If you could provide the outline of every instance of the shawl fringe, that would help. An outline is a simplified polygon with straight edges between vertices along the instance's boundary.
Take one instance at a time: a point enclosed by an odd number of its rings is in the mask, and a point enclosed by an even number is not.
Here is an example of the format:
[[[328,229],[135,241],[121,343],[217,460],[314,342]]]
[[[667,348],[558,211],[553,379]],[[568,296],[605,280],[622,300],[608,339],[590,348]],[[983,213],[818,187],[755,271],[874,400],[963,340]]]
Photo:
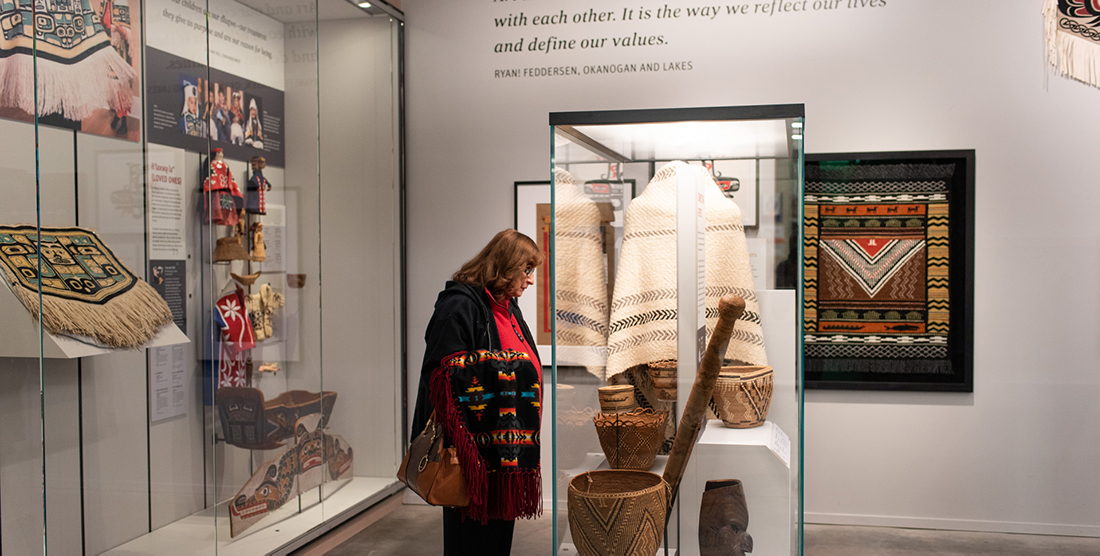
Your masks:
[[[531,519],[536,517],[542,513],[542,503],[541,472],[536,469],[528,469],[512,472],[497,472],[489,475],[489,492],[495,495],[489,497],[489,505],[487,513],[489,519],[512,520],[520,518]]]
[[[60,63],[40,56],[37,61],[38,116],[59,114],[68,119],[78,121],[88,118],[98,109],[108,109],[118,113],[127,113],[131,110],[133,101],[131,83],[137,74],[114,49],[108,46],[95,52],[79,62],[72,64]],[[0,59],[0,104],[15,107],[33,116],[36,112],[33,87],[36,75],[33,56],[17,54]]]

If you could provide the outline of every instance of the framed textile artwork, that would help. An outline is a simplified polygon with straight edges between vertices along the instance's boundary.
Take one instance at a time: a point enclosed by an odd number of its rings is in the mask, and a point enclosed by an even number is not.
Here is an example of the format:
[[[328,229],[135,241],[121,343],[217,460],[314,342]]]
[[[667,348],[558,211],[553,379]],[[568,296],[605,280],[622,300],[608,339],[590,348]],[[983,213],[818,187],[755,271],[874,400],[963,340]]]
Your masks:
[[[975,154],[973,150],[908,152],[811,154],[805,156],[804,249],[804,367],[806,388],[973,392],[973,231]]]

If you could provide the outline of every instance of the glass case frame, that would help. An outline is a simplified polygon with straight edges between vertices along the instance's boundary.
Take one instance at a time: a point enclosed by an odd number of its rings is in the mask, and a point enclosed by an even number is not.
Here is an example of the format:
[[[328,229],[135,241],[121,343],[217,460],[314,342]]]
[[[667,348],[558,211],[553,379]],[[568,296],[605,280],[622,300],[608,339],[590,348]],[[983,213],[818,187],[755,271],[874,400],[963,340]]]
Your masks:
[[[703,480],[720,477],[722,468],[735,466],[747,480],[748,512],[755,516],[747,532],[759,531],[756,552],[802,554],[803,494],[802,451],[803,444],[802,321],[803,278],[801,269],[804,107],[800,105],[748,106],[551,113],[552,242],[550,264],[553,335],[550,394],[552,413],[550,481],[553,500],[553,554],[576,552],[568,522],[568,484],[578,471],[609,468],[593,426],[593,418],[600,410],[596,388],[608,382],[599,373],[610,374],[606,347],[585,344],[575,336],[561,336],[562,326],[573,332],[579,318],[562,303],[562,268],[599,264],[599,259],[578,258],[575,248],[559,243],[575,232],[562,207],[576,196],[571,190],[593,166],[617,165],[621,178],[635,178],[639,186],[653,178],[662,164],[679,159],[706,166],[724,188],[733,189],[736,180],[722,180],[718,168],[733,161],[756,161],[743,166],[753,177],[754,185],[751,212],[757,226],[745,224],[752,253],[766,260],[759,271],[754,261],[753,275],[762,274],[766,291],[759,292],[769,363],[776,364],[772,412],[764,426],[742,430],[725,427],[712,415],[701,430],[662,538],[662,554],[696,554],[700,544],[695,540]],[[701,291],[702,275],[696,266],[686,270],[685,262],[709,257],[684,258],[694,241],[680,237],[688,227],[679,227],[677,256],[665,255],[659,260],[678,266],[676,314],[692,316],[679,320],[675,356],[701,358],[702,325],[696,334],[694,326],[703,321],[701,298],[695,315],[695,295]],[[694,373],[678,373],[670,419],[678,419],[694,380]],[[616,257],[620,262],[626,206],[611,225],[616,231]],[[614,282],[605,286],[609,310],[621,296]],[[608,259],[606,252],[594,273],[606,278]],[[649,471],[661,473],[667,461],[659,455]],[[604,314],[606,329],[615,330],[615,317]],[[569,308],[577,296],[567,292]],[[677,227],[686,219],[679,210]],[[562,168],[579,176],[559,173]]]
[[[402,489],[394,474],[407,444],[405,395],[405,320],[404,14],[386,2],[235,0],[88,1],[34,7],[3,60],[27,71],[6,83],[18,92],[0,101],[6,203],[0,204],[0,225],[27,229],[0,242],[54,257],[52,271],[39,260],[24,283],[9,277],[0,291],[4,330],[0,351],[7,433],[0,436],[0,553],[287,554]],[[73,279],[68,288],[102,289],[121,275],[110,295],[58,302],[50,271]],[[137,341],[110,334],[117,323],[135,324]],[[275,505],[264,488],[283,488]],[[8,6],[19,21],[25,2]],[[223,396],[231,386],[241,398]]]

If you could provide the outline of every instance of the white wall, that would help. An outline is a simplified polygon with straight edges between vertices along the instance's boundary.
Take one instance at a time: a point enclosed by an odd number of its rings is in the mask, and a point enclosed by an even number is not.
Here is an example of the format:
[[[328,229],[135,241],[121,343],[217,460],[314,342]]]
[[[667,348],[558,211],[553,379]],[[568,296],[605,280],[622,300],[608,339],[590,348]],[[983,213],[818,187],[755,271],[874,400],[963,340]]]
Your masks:
[[[808,521],[1100,535],[1100,478],[1095,474],[1100,448],[1094,437],[1100,422],[1100,378],[1096,373],[1100,329],[1100,237],[1093,212],[1100,199],[1094,167],[1100,91],[1047,73],[1040,2],[889,0],[884,7],[722,17],[709,21],[681,19],[497,30],[493,16],[638,8],[626,0],[504,3],[413,0],[407,2],[409,301],[410,406],[423,352],[423,332],[442,282],[496,232],[512,224],[512,181],[549,179],[549,112],[687,106],[805,103],[807,152],[976,149],[975,394],[808,392],[806,411],[806,508]],[[493,54],[495,43],[553,34],[567,39],[630,34],[664,34],[667,46],[548,53]],[[692,60],[690,72],[494,79],[494,68]]]

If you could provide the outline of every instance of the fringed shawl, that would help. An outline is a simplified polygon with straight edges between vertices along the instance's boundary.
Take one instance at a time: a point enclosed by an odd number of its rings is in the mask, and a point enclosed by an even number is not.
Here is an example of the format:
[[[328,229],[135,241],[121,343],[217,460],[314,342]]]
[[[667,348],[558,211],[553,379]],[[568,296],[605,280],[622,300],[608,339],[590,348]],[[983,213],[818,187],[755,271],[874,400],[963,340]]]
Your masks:
[[[611,310],[607,373],[609,378],[641,365],[677,358],[676,192],[681,172],[706,172],[705,168],[674,161],[660,169],[641,195],[631,203],[625,215],[624,236]],[[726,362],[766,366],[764,342],[740,209],[724,195],[707,173],[710,183],[706,191],[706,326],[708,339],[717,321],[718,299],[731,293],[746,299],[746,310],[737,324],[726,354]]]
[[[444,358],[441,367],[432,372],[430,390],[437,417],[444,426],[447,440],[454,445],[466,479],[469,505],[460,509],[464,517],[484,523],[489,519],[533,518],[541,513],[540,431],[541,425],[541,386],[538,373],[527,354],[510,350],[461,352]]]
[[[602,348],[607,345],[609,309],[606,272],[600,214],[595,202],[585,196],[571,174],[563,169],[555,169],[555,256],[557,261],[555,289],[556,303],[556,333],[557,345]],[[601,350],[592,350],[588,370],[601,379],[605,378]]]
[[[69,336],[87,343],[114,348],[137,349],[154,338],[161,328],[173,321],[171,310],[155,289],[128,269],[125,265],[93,231],[76,227],[42,227],[40,231],[33,225],[0,226],[0,271],[11,290],[35,320],[41,317],[44,328],[52,334]]]

